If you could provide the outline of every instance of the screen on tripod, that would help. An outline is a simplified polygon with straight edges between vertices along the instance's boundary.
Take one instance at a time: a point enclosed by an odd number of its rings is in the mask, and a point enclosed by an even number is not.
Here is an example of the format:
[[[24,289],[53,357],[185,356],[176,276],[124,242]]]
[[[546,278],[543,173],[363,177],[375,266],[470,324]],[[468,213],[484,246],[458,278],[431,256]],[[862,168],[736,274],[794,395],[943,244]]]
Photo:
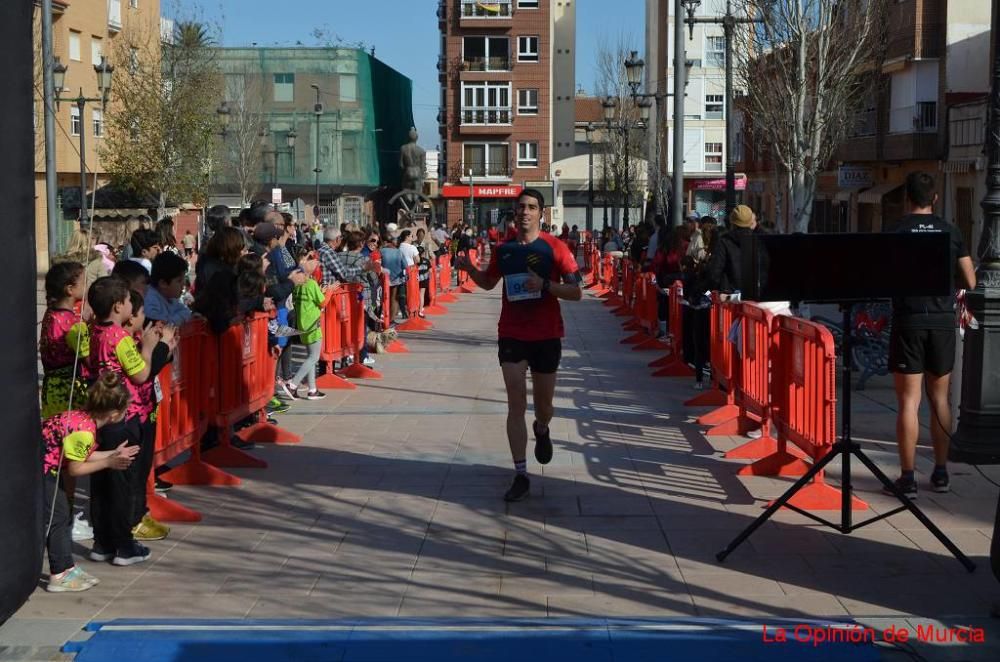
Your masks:
[[[952,253],[948,233],[878,233],[804,234],[781,235],[753,234],[741,240],[741,252],[751,259],[742,259],[744,299],[760,301],[841,301],[883,299],[905,296],[950,296],[955,290],[953,270],[957,259]]]

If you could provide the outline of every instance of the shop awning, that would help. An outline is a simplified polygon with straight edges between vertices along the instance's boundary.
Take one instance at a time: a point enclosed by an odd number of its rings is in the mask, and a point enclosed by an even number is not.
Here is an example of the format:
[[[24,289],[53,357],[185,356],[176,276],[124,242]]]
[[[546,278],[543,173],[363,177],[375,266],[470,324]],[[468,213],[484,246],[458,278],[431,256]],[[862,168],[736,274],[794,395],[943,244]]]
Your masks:
[[[858,202],[865,204],[880,204],[884,196],[902,185],[901,183],[885,183],[866,190],[860,193],[858,197]]]
[[[967,159],[954,159],[947,161],[941,163],[941,171],[945,173],[962,174],[975,170],[981,170],[983,165],[981,158],[969,158]]]

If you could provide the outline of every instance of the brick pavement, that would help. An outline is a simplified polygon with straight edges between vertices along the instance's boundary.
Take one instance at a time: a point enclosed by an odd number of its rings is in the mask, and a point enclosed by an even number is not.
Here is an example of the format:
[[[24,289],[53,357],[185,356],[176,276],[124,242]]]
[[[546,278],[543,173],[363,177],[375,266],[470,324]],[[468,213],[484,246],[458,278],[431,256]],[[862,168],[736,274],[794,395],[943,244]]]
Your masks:
[[[494,343],[500,292],[466,295],[427,333],[405,335],[411,353],[379,356],[385,380],[365,383],[355,391],[332,391],[324,402],[297,404],[280,422],[306,440],[299,446],[259,447],[255,452],[271,464],[267,470],[236,470],[246,481],[238,488],[175,488],[171,496],[205,514],[201,524],[175,526],[169,539],[152,544],[152,561],[125,569],[83,562],[103,583],[82,594],[47,594],[40,589],[0,633],[0,657],[30,650],[44,657],[90,620],[120,617],[264,617],[423,616],[700,616],[744,618],[751,622],[770,617],[841,617],[884,626],[935,618],[943,624],[987,624],[990,645],[923,649],[931,659],[999,659],[998,621],[983,620],[990,602],[1000,597],[987,560],[997,490],[970,467],[954,466],[952,494],[921,493],[919,504],[981,567],[971,576],[908,514],[899,514],[847,537],[824,529],[793,513],[779,513],[721,566],[713,556],[789,483],[785,479],[735,477],[736,464],[720,456],[739,439],[705,440],[680,402],[693,393],[687,380],[649,378],[645,365],[654,355],[619,346],[619,323],[594,298],[563,306],[568,332],[556,398],[554,462],[541,469],[529,458],[533,496],[510,506],[500,500],[512,474],[504,431],[505,403]],[[883,378],[855,399],[856,434],[886,471],[895,472],[891,389]],[[854,477],[861,495],[877,513],[891,505],[863,470]],[[930,467],[925,439],[918,471]]]

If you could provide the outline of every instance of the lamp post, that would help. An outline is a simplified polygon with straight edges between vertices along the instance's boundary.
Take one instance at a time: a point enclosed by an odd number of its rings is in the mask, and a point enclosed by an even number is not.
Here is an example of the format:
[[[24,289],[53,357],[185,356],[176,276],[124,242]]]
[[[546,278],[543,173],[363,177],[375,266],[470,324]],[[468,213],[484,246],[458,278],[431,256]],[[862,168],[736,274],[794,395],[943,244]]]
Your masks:
[[[314,113],[316,121],[315,126],[315,165],[314,169],[315,177],[315,200],[314,205],[318,208],[320,201],[320,174],[322,170],[320,167],[320,123],[323,112],[323,105],[320,100],[321,91],[317,84],[310,84],[316,93],[316,101],[314,107]]]
[[[632,130],[636,128],[644,128],[648,125],[649,111],[652,103],[649,98],[640,97],[635,104],[640,114],[637,118],[627,116],[623,107],[616,121],[615,115],[619,108],[617,99],[608,96],[602,103],[605,122],[609,131],[614,130],[620,134],[624,145],[624,156],[623,191],[624,195],[623,228],[628,227],[630,216],[631,193],[629,185],[630,181],[631,141]],[[633,74],[632,70],[628,70],[629,74]]]
[[[78,109],[80,129],[79,134],[81,200],[80,217],[81,230],[89,220],[86,199],[86,143],[85,138],[87,124],[85,120],[85,107],[88,102],[101,102],[102,112],[106,107],[111,88],[114,67],[102,55],[100,64],[94,65],[100,96],[95,98],[85,97],[81,86],[79,94],[76,98],[65,98],[60,95],[65,89],[65,79],[68,67],[55,58],[52,68],[53,82],[57,104],[64,101],[74,103]]]
[[[761,19],[736,17],[733,13],[731,0],[726,0],[726,13],[719,17],[694,17],[695,12],[702,0],[683,0],[687,11],[687,17],[685,21],[689,27],[689,38],[693,39],[694,24],[719,24],[723,25],[725,44],[725,90],[724,105],[726,148],[726,215],[736,206],[735,167],[733,160],[735,135],[732,110],[733,100],[733,38],[736,25],[759,23]]]
[[[594,198],[593,175],[593,144],[595,127],[592,123],[588,123],[585,128],[586,140],[588,144],[588,203],[586,221],[586,228],[588,233],[593,231],[593,216]]]
[[[297,135],[293,127],[286,135],[286,150],[280,150],[276,143],[273,150],[265,150],[264,153],[273,155],[274,170],[273,174],[274,188],[278,188],[278,158],[280,153],[294,153],[294,149],[296,141]],[[262,130],[262,135],[266,135],[267,131],[266,125]]]
[[[1000,462],[1000,389],[996,381],[996,358],[1000,333],[1000,36],[1000,0],[993,0],[992,19],[992,51],[991,90],[988,103],[988,124],[986,132],[987,171],[986,178],[987,193],[981,204],[984,214],[984,223],[979,251],[982,256],[977,275],[977,287],[966,294],[966,305],[978,323],[978,328],[967,328],[964,336],[962,392],[957,430],[951,440],[949,459],[974,464],[995,464]],[[1000,580],[1000,502],[998,502],[990,555],[994,575]]]

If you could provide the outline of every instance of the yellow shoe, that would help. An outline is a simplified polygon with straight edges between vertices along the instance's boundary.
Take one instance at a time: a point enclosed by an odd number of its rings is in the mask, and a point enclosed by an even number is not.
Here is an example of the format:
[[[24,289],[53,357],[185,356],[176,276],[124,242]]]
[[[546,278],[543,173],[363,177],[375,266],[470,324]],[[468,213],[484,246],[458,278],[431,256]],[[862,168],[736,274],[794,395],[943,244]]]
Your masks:
[[[170,530],[147,515],[132,529],[132,536],[138,541],[153,541],[165,539]]]
[[[169,526],[154,519],[149,514],[145,514],[142,521],[157,531],[162,533],[162,537],[166,537],[170,532],[170,528]]]

